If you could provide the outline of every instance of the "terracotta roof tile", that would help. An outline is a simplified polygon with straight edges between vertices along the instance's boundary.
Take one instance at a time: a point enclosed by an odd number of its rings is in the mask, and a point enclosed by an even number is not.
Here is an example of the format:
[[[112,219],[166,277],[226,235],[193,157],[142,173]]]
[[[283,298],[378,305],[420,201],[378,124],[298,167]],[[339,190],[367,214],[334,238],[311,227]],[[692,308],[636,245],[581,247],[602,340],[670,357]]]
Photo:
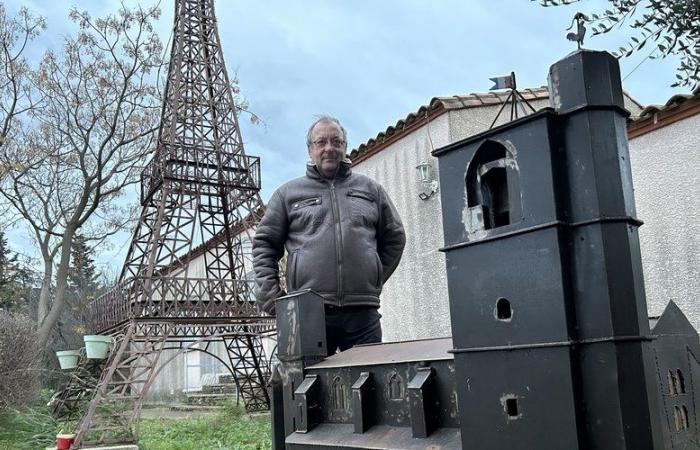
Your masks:
[[[424,121],[426,117],[433,118],[447,111],[485,106],[491,106],[504,103],[509,95],[508,91],[501,92],[475,93],[445,97],[433,97],[428,104],[420,106],[417,111],[409,113],[405,118],[399,120],[385,130],[380,132],[373,138],[368,139],[365,143],[361,144],[350,152],[350,159],[354,159],[370,151],[394,136],[408,129],[413,125]],[[528,88],[519,91],[526,100],[533,100],[550,98],[546,87]]]
[[[691,100],[696,100],[700,99],[700,87],[698,87],[690,94],[677,94],[670,97],[664,105],[649,105],[643,108],[639,116],[634,118],[633,121],[641,121],[650,117],[659,112],[662,112]]]
[[[419,126],[425,123],[426,118],[432,119],[448,111],[486,106],[491,106],[503,104],[509,95],[509,91],[499,91],[501,92],[474,93],[444,97],[433,97],[428,104],[420,106],[417,111],[409,113],[405,118],[399,120],[393,125],[380,132],[374,137],[361,144],[350,152],[349,157],[353,161],[359,158],[363,159],[370,156],[369,154],[379,150],[387,144],[398,138],[405,132],[409,132],[412,126]],[[547,86],[542,87],[519,89],[518,91],[527,101],[546,99],[550,98]],[[642,105],[635,100],[625,91],[625,98],[642,109]]]

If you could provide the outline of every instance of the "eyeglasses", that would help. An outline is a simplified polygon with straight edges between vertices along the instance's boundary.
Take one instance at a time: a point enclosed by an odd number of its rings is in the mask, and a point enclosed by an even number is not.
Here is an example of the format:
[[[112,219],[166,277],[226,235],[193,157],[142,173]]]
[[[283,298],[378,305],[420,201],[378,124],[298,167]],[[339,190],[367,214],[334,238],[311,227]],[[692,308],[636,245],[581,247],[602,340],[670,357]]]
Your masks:
[[[345,143],[346,142],[342,139],[338,138],[333,138],[329,141],[328,139],[322,138],[312,142],[312,144],[318,148],[322,148],[324,147],[330,142],[331,146],[335,148],[342,148]]]

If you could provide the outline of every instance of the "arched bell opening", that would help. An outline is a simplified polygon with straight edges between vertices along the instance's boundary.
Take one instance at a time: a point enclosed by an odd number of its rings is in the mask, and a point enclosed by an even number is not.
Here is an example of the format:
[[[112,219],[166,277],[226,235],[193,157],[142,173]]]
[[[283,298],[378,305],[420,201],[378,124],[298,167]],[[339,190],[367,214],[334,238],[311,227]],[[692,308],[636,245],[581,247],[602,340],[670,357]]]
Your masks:
[[[491,140],[487,140],[478,148],[468,166],[465,179],[465,185],[467,197],[467,205],[469,209],[468,222],[468,231],[472,232],[497,228],[517,222],[522,219],[518,173],[513,154],[504,144]]]

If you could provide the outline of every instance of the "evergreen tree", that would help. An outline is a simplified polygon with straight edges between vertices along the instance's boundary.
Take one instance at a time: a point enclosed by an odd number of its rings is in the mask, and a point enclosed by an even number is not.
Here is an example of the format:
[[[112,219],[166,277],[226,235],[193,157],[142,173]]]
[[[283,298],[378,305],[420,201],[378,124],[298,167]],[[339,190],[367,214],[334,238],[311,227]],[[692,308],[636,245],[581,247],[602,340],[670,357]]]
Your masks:
[[[71,253],[71,265],[68,276],[68,284],[71,289],[80,294],[83,299],[89,302],[93,299],[98,289],[98,281],[97,283],[98,274],[94,264],[94,250],[88,246],[84,237],[78,234],[74,240]]]
[[[29,280],[29,271],[21,266],[18,261],[18,256],[10,251],[4,232],[0,232],[0,309],[9,310],[25,303]]]
[[[77,235],[74,240],[71,252],[71,264],[68,275],[68,288],[69,292],[68,301],[71,307],[73,317],[75,321],[73,325],[74,330],[79,334],[83,334],[86,325],[88,308],[89,303],[99,295],[102,289],[98,280],[99,275],[94,263],[94,250],[87,243],[83,236]]]

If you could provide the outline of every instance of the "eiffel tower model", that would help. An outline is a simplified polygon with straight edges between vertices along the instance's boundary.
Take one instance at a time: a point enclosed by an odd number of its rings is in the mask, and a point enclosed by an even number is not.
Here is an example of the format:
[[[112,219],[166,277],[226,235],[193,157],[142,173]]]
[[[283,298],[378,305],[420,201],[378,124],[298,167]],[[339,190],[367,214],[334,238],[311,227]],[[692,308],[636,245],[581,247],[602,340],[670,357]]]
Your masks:
[[[113,344],[82,421],[78,428],[73,449],[88,444],[137,442],[140,412],[144,398],[161,368],[180,354],[197,350],[207,352],[211,343],[223,341],[229,360],[228,366],[247,411],[257,411],[269,409],[267,385],[269,368],[263,349],[263,337],[274,332],[274,318],[262,315],[255,309],[252,280],[246,280],[243,248],[245,232],[257,223],[262,213],[259,158],[245,155],[231,87],[224,63],[212,0],[176,0],[175,26],[157,146],[154,156],[141,174],[141,211],[118,285],[91,304],[93,332],[113,336]]]

